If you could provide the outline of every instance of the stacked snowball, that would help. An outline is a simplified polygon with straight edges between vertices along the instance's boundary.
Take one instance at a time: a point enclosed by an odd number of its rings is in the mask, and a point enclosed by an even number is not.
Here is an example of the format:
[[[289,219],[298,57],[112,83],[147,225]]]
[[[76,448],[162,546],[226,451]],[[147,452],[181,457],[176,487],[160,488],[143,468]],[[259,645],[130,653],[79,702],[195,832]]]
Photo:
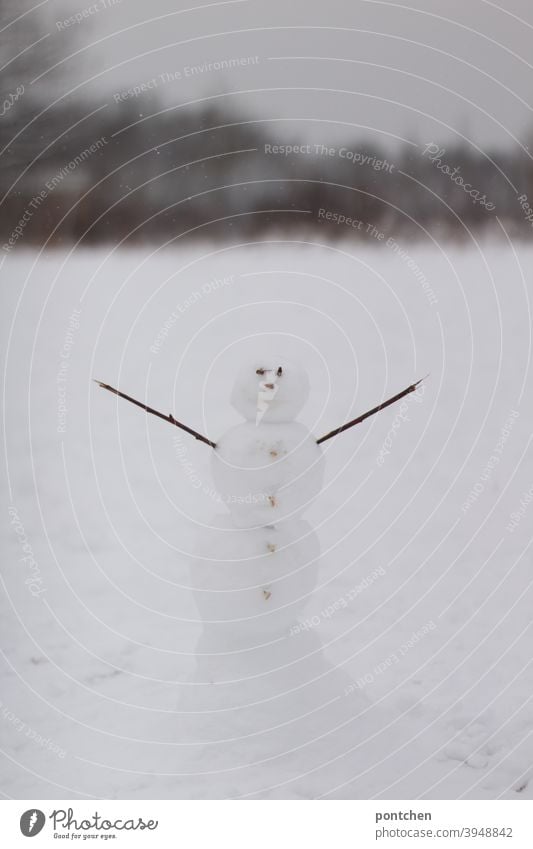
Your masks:
[[[319,553],[318,540],[311,526],[300,517],[322,488],[324,471],[323,456],[314,436],[295,419],[308,398],[309,381],[306,373],[298,364],[270,356],[249,361],[237,376],[231,402],[246,421],[227,430],[218,441],[212,457],[212,470],[215,484],[230,514],[214,517],[199,533],[191,574],[196,602],[204,624],[204,638],[211,636],[210,642],[226,647],[259,644],[266,639],[283,636],[297,618],[316,582]]]

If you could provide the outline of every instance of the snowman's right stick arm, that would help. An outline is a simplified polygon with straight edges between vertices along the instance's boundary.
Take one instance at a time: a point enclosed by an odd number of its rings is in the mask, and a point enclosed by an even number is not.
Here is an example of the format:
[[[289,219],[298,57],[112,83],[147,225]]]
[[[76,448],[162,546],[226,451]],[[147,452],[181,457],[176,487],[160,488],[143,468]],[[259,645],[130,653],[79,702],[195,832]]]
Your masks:
[[[320,444],[325,441],[360,423],[369,417],[399,400],[408,394],[416,390],[417,386],[421,383],[424,377],[401,392],[372,409],[361,415],[355,419],[333,430],[317,440],[317,444]]]
[[[95,380],[99,386],[128,401],[139,407],[148,413],[152,414],[174,425],[188,433],[196,439],[201,441],[213,448],[216,448],[216,444],[201,434],[175,419],[172,414],[166,415],[152,408],[105,383]]]

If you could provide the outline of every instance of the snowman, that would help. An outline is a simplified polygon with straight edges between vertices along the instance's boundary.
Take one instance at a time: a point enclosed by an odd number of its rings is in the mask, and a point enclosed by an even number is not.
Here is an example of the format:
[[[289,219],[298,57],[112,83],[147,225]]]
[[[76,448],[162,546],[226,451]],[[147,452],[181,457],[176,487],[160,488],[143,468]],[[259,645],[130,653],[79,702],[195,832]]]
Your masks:
[[[231,399],[233,406],[246,419],[221,436],[212,455],[212,472],[215,484],[228,511],[224,516],[216,516],[198,533],[195,554],[191,567],[191,579],[196,603],[203,621],[204,641],[219,645],[251,645],[283,635],[297,619],[316,584],[320,551],[316,534],[301,516],[321,490],[324,474],[324,457],[316,439],[296,418],[309,396],[309,379],[302,367],[284,357],[255,358],[245,364],[236,379]],[[206,640],[208,631],[213,640]]]
[[[331,431],[317,440],[297,418],[309,395],[309,377],[300,365],[283,357],[268,353],[253,358],[245,363],[236,379],[231,398],[233,405],[245,421],[229,429],[216,443],[174,418],[172,414],[165,415],[103,382],[96,381],[99,385],[150,413],[180,428],[212,448],[212,474],[227,511],[208,520],[198,534],[191,564],[191,584],[203,626],[200,655],[241,653],[248,647],[272,645],[286,637],[291,625],[297,620],[316,584],[320,551],[316,533],[301,516],[321,490],[324,476],[324,460],[320,445],[415,391],[421,380],[367,412]]]

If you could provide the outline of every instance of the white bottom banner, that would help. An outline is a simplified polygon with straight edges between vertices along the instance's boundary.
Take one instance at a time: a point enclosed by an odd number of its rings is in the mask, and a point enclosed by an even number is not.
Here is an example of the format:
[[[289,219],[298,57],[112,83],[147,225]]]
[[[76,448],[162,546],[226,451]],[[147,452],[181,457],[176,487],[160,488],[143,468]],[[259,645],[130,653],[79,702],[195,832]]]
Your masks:
[[[481,846],[529,849],[533,846],[533,810],[530,802],[494,801],[368,801],[364,800],[319,802],[307,801],[159,801],[155,800],[109,801],[9,801],[0,803],[0,831],[4,847],[28,846],[28,839],[36,838],[35,847],[58,845],[61,840],[96,845],[153,847],[183,846],[187,849],[209,849],[220,846],[242,849],[283,849],[292,845],[309,849],[360,849],[367,846],[398,847]]]

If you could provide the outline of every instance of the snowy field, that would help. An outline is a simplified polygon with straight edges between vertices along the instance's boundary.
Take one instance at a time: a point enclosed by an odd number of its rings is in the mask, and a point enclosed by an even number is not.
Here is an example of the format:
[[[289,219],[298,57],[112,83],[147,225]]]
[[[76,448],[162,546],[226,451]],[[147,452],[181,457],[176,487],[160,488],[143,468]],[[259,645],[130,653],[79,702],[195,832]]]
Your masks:
[[[533,798],[532,539],[533,501],[531,339],[533,248],[489,242],[466,247],[402,245],[403,256],[391,245],[271,243],[114,252],[105,249],[9,254],[1,266],[6,476],[2,507],[3,575],[0,675],[1,793],[11,798]],[[318,584],[293,635],[276,646],[279,668],[272,677],[254,652],[232,667],[226,684],[198,683],[193,660],[200,627],[190,588],[189,565],[196,530],[224,511],[210,478],[208,447],[96,387],[91,378],[107,381],[215,439],[240,418],[228,403],[236,367],[258,343],[295,355],[309,371],[312,392],[300,418],[318,437],[428,374],[423,391],[325,444],[326,484],[305,515],[319,536],[322,554]],[[273,678],[296,694],[286,715],[270,690]],[[302,657],[313,656],[321,641],[328,655],[317,682]]]

